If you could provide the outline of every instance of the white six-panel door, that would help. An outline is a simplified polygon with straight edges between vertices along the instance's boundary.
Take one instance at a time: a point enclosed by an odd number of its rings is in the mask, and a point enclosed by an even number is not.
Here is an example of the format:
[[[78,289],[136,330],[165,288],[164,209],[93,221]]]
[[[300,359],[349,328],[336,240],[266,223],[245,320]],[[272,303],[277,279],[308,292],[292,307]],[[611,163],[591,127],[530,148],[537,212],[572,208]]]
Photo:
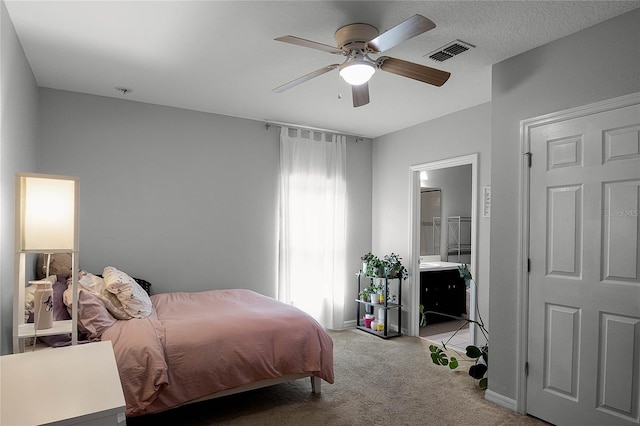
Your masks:
[[[532,160],[529,177],[530,192],[529,209],[529,251],[530,263],[529,286],[528,373],[526,389],[526,412],[558,425],[640,425],[640,223],[638,212],[640,205],[640,106],[636,104],[558,121],[549,120],[549,124],[531,127],[529,137]]]

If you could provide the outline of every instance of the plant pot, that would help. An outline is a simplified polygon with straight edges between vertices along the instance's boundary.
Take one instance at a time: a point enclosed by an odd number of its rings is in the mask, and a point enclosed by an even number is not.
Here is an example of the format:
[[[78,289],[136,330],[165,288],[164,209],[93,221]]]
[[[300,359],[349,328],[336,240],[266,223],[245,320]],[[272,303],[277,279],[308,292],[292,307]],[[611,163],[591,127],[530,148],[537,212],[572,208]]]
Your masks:
[[[371,294],[370,297],[371,303],[376,304],[379,302],[379,295],[377,294]]]
[[[389,278],[391,278],[392,271],[389,267],[385,267],[383,273],[384,271],[384,277]]]
[[[367,328],[371,328],[371,322],[373,321],[372,318],[369,318],[365,317],[364,319],[363,317],[364,325]]]

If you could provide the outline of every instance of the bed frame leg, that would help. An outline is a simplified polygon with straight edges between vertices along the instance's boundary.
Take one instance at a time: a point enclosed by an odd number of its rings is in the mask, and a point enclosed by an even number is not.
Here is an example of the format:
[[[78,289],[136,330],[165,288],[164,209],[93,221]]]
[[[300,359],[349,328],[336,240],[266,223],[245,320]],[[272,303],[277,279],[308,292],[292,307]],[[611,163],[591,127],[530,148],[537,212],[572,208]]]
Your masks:
[[[318,377],[314,376],[311,376],[311,379],[312,393],[316,394],[320,394],[321,392],[321,385],[322,379]]]

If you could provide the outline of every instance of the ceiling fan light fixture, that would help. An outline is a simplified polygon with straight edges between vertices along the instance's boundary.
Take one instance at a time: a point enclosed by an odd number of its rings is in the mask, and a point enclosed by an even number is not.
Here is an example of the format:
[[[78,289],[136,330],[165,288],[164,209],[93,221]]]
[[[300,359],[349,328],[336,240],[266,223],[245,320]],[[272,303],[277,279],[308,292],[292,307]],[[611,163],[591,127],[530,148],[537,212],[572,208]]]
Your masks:
[[[356,86],[368,82],[375,72],[375,68],[374,65],[366,61],[359,59],[358,59],[347,62],[340,66],[340,75],[349,85]]]

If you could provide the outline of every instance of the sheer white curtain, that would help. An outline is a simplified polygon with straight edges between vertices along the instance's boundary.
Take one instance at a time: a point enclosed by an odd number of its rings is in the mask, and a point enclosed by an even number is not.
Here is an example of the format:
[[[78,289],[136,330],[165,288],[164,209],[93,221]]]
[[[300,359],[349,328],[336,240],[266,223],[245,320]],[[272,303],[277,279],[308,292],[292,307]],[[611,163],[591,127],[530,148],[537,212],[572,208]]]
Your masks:
[[[346,180],[345,175],[346,137],[283,127],[280,138],[280,200],[279,229],[280,237],[278,299],[295,306],[312,315],[325,328],[341,328],[343,322],[344,296],[346,277],[345,261],[346,241]]]

